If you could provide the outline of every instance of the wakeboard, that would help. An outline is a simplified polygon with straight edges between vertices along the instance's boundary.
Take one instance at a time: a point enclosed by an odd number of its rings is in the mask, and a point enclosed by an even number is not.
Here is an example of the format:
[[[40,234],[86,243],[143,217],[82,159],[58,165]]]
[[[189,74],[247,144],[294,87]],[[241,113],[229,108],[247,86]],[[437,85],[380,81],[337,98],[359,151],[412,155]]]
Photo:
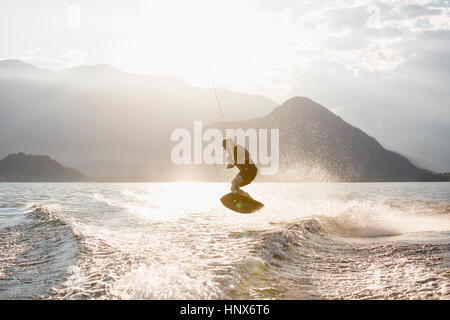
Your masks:
[[[229,193],[224,195],[220,200],[224,206],[231,210],[239,213],[246,214],[252,213],[264,207],[262,203],[249,197],[236,193]]]

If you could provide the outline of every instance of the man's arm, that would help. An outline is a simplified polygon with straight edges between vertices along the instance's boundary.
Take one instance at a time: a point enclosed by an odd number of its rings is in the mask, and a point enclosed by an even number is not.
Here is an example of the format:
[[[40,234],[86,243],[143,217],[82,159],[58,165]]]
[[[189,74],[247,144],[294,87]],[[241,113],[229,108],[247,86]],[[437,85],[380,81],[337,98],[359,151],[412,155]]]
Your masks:
[[[232,168],[234,167],[236,163],[235,162],[235,158],[233,157],[234,150],[233,151],[233,152],[228,152],[227,159],[227,169]],[[232,148],[234,149],[236,148]]]

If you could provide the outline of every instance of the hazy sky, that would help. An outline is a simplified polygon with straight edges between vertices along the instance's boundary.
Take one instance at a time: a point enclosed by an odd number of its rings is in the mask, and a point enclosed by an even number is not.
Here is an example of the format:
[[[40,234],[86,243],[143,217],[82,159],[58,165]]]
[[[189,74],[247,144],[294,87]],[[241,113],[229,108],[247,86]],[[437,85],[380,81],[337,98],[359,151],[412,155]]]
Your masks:
[[[400,0],[396,1],[332,0],[225,0],[105,1],[87,1],[42,0],[38,1],[0,0],[0,58],[19,58],[54,70],[82,64],[109,63],[123,70],[147,74],[176,74],[192,85],[211,86],[206,61],[210,62],[218,85],[243,92],[263,94],[279,102],[296,95],[307,96],[330,108],[349,122],[363,129],[389,147],[426,160],[450,171],[450,146],[441,142],[450,137],[450,5],[448,0]]]

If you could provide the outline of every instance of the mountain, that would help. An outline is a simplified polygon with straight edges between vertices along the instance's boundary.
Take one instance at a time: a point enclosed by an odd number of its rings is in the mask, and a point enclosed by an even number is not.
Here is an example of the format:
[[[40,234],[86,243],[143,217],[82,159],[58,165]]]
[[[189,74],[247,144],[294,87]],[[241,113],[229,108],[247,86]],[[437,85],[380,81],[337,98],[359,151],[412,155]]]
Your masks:
[[[49,154],[73,167],[79,168],[89,176],[141,176],[152,177],[155,172],[159,174],[169,160],[171,155],[160,151],[171,145],[170,134],[174,129],[192,126],[194,120],[202,120],[206,123],[220,119],[214,93],[211,89],[192,87],[179,78],[172,76],[151,76],[123,72],[111,66],[101,65],[81,66],[58,72],[53,72],[39,69],[16,60],[0,61],[0,156],[4,156],[8,153],[22,151],[29,153]],[[226,120],[249,119],[269,113],[276,107],[276,103],[265,97],[239,93],[219,88],[218,92]]]
[[[13,60],[6,60],[0,61],[0,70],[4,71],[9,70],[15,71],[26,70],[37,70],[37,68],[32,65],[23,62],[19,60],[11,59]]]
[[[76,170],[71,168],[65,167],[56,161],[47,156],[41,155],[29,155],[22,153],[15,154],[11,154],[0,161],[0,181],[25,182],[31,182],[35,181],[42,182],[72,182],[85,181],[88,179],[83,174]]]
[[[32,153],[49,154],[95,178],[111,177],[111,179],[133,177],[137,180],[169,180],[189,177],[193,179],[229,179],[235,172],[231,170],[224,172],[223,167],[189,166],[174,166],[171,161],[171,150],[175,143],[170,139],[174,129],[185,128],[192,132],[194,120],[203,120],[205,129],[220,118],[213,91],[209,89],[192,87],[177,77],[141,75],[123,72],[109,65],[82,66],[58,72],[42,70],[18,61],[0,61],[0,154],[22,150]],[[262,179],[292,181],[379,180],[418,180],[426,171],[415,166],[407,158],[386,149],[372,137],[350,125],[326,108],[307,98],[295,97],[278,106],[267,98],[219,89],[219,95],[227,123],[215,123],[216,127],[265,129],[278,128],[280,133],[280,171],[275,177],[258,177]]]
[[[425,173],[429,171],[418,168],[406,158],[397,153],[385,149],[382,145],[359,129],[349,124],[326,108],[305,97],[295,97],[285,102],[268,115],[252,120],[227,123],[221,127],[249,129],[279,128],[280,138],[280,171],[279,176],[286,180],[318,181],[325,180],[385,180],[402,181],[417,180]]]

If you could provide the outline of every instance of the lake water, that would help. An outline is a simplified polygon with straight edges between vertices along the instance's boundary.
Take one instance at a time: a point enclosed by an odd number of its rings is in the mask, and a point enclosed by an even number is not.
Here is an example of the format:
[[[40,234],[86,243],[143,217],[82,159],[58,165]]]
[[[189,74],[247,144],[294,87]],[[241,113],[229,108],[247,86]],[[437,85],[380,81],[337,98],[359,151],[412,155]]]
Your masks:
[[[245,188],[254,198],[264,203],[265,207],[256,213],[247,215],[236,213],[223,207],[218,199],[230,190],[228,183],[173,183],[121,184],[77,183],[70,184],[46,183],[0,183],[0,299],[292,299],[450,299],[450,183],[255,183]]]

